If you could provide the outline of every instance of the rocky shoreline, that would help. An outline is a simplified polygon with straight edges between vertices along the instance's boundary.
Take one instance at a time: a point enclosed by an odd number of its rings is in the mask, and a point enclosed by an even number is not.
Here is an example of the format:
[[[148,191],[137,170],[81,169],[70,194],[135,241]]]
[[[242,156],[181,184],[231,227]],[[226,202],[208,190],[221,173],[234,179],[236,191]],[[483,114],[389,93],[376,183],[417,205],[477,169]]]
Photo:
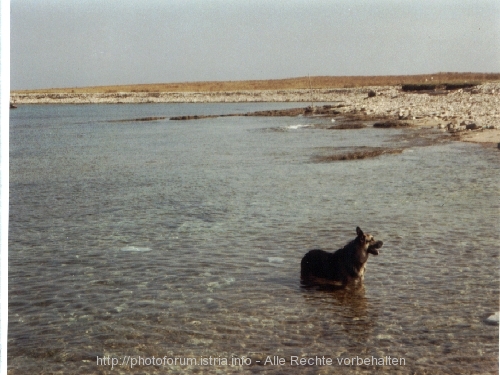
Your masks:
[[[109,104],[132,103],[228,103],[251,102],[274,102],[337,103],[331,106],[320,107],[323,115],[331,115],[356,117],[367,120],[374,119],[401,122],[414,126],[440,128],[454,134],[464,141],[500,143],[500,82],[492,82],[470,87],[455,89],[438,89],[419,91],[403,90],[402,86],[388,86],[336,89],[246,91],[222,92],[136,92],[80,94],[72,93],[11,93],[11,102],[16,105],[29,104]],[[310,106],[308,115],[315,115],[318,108]],[[285,110],[278,114],[258,114],[261,115],[288,115]]]

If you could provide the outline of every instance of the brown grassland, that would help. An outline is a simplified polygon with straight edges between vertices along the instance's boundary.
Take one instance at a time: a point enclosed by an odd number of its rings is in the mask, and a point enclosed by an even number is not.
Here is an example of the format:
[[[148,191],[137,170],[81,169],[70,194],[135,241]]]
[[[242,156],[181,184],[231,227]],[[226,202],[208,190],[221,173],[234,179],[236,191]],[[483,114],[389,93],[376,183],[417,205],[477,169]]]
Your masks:
[[[64,88],[57,88],[30,90],[14,90],[13,93],[103,93],[128,92],[211,92],[265,90],[283,90],[306,89],[352,88],[370,86],[383,86],[431,84],[454,84],[481,83],[495,81],[500,81],[500,73],[438,73],[434,74],[386,76],[321,76],[266,80],[230,81],[194,82],[174,83],[142,84]]]

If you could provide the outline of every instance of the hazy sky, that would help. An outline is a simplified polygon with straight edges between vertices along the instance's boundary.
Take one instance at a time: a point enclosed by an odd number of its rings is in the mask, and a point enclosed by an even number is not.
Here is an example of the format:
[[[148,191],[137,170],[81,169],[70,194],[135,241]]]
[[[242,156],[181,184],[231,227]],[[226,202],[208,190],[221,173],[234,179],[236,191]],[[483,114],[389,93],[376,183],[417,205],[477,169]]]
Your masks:
[[[11,0],[11,89],[20,89],[144,83],[285,78],[312,75],[386,75],[449,72],[500,72],[500,0],[445,0],[290,0],[286,1],[264,0]]]

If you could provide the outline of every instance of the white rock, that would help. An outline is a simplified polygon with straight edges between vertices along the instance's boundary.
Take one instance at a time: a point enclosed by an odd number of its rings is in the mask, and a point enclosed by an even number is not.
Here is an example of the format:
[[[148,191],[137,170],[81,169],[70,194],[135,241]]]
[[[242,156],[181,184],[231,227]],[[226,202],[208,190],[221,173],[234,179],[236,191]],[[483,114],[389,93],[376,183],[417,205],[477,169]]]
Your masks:
[[[498,325],[499,323],[499,316],[500,312],[495,312],[494,314],[485,319],[485,323],[489,324],[493,324]]]

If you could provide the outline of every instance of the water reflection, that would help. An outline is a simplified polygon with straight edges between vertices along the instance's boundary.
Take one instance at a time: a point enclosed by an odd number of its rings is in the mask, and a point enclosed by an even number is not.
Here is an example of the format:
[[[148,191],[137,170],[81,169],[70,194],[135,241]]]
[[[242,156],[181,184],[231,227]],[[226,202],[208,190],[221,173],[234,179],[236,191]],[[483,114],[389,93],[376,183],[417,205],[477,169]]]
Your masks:
[[[332,335],[329,329],[332,325],[340,326],[345,333],[353,340],[358,341],[365,341],[370,337],[373,330],[377,323],[377,315],[374,308],[366,297],[366,291],[364,283],[349,285],[344,288],[338,286],[328,285],[309,287],[304,286],[302,296],[307,304],[315,306],[320,311],[330,318],[330,322],[325,322],[327,329],[323,332],[322,336],[326,338]]]

